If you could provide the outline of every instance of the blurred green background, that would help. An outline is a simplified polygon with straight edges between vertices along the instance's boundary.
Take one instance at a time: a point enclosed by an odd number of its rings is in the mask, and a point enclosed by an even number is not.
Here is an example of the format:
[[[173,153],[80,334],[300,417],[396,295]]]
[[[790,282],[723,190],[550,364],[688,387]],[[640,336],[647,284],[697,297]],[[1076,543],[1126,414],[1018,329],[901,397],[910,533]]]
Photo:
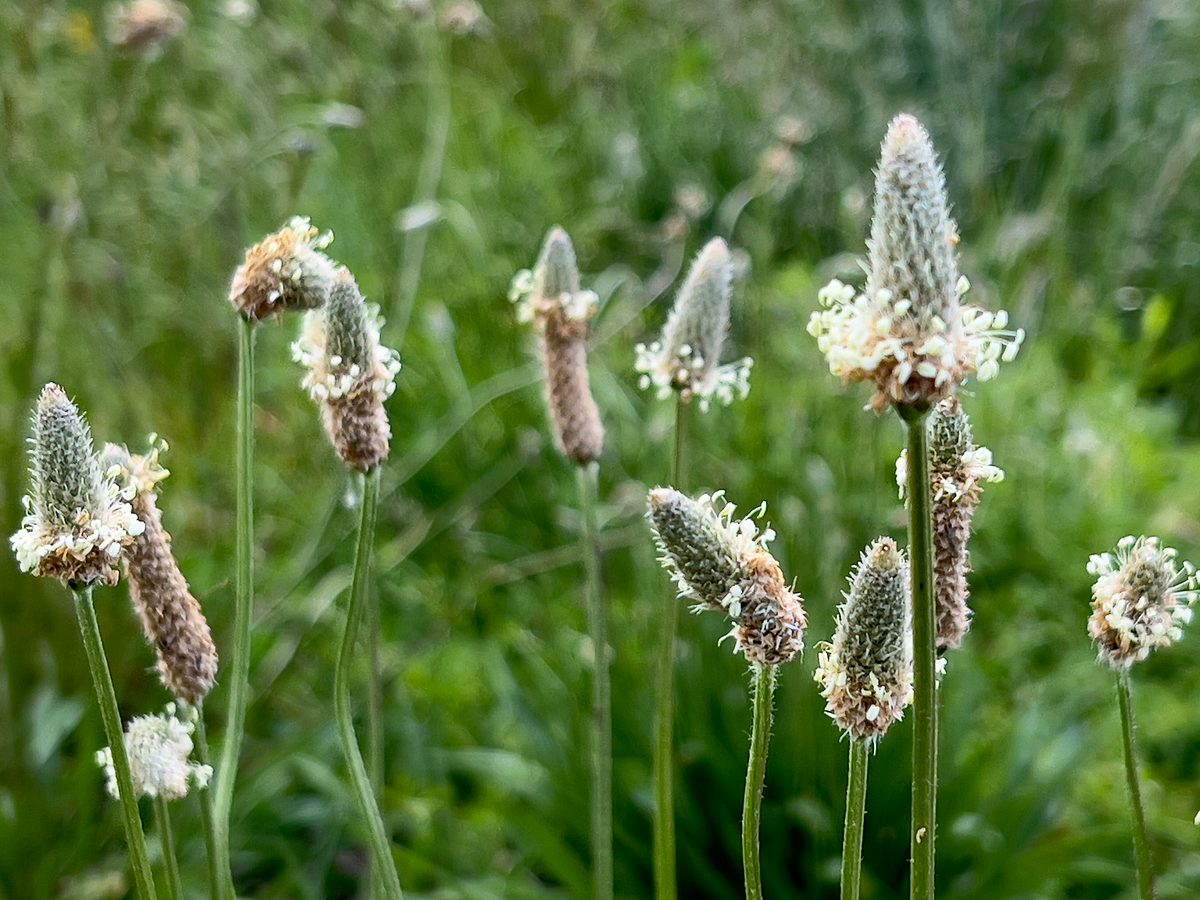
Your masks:
[[[171,441],[162,507],[185,570],[225,649],[232,629],[234,317],[224,295],[244,247],[298,212],[337,234],[332,249],[389,317],[383,338],[402,352],[377,556],[387,716],[387,812],[405,885],[416,898],[581,898],[587,892],[586,741],[589,665],[572,475],[547,438],[537,363],[504,295],[514,270],[532,263],[545,228],[559,222],[573,234],[587,283],[602,295],[591,374],[609,432],[602,478],[605,577],[613,609],[617,885],[624,898],[650,895],[650,690],[659,596],[668,589],[641,518],[646,487],[666,478],[671,409],[635,389],[632,344],[657,332],[687,260],[711,234],[729,237],[743,260],[729,353],[756,357],[750,399],[698,420],[692,488],[723,487],[745,509],[767,498],[784,567],[808,600],[811,645],[829,636],[844,575],[869,538],[904,532],[891,469],[903,437],[897,420],[861,412],[868,393],[838,387],[803,328],[822,282],[854,275],[870,213],[871,170],[888,118],[905,109],[925,120],[944,159],[975,301],[1006,308],[1030,336],[1018,361],[966,399],[980,440],[1009,475],[986,492],[973,547],[975,625],[944,686],[939,895],[949,898],[1132,898],[1134,881],[1112,677],[1092,661],[1085,561],[1127,533],[1159,533],[1194,560],[1200,552],[1200,70],[1200,7],[1188,0],[1033,0],[512,2],[271,0],[194,3],[187,30],[157,54],[118,52],[107,38],[104,3],[9,0],[0,9],[0,524],[6,536],[19,525],[28,408],[44,380],[59,380],[89,413],[97,437],[137,444],[152,430]],[[351,559],[353,483],[335,462],[287,352],[295,321],[259,334],[257,505],[258,582],[251,709],[234,815],[234,868],[243,893],[266,898],[354,897],[366,857],[332,722],[331,668]],[[104,741],[66,592],[22,575],[6,552],[0,555],[0,895],[15,898],[125,896],[124,840],[92,755]],[[749,720],[745,673],[712,617],[685,617],[678,671],[678,832],[681,897],[740,897],[738,830]],[[811,652],[782,676],[764,807],[763,874],[773,896],[835,897],[847,749],[821,711]],[[1200,716],[1195,634],[1135,671],[1147,803],[1164,899],[1200,897]],[[863,897],[906,897],[909,723],[885,739],[871,767]],[[124,714],[153,712],[167,701],[122,587],[97,597]],[[203,896],[204,856],[195,801],[176,805],[186,877]],[[210,734],[219,741],[228,688],[220,685],[209,700]]]

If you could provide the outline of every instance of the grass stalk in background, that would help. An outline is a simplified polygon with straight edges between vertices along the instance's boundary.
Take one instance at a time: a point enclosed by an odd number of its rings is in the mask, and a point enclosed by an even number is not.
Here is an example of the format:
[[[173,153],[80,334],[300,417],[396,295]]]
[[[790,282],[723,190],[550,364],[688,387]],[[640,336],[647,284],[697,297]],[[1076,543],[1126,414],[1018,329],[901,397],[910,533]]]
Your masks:
[[[345,628],[337,656],[335,672],[335,712],[344,753],[359,809],[367,827],[371,849],[373,870],[378,872],[378,880],[384,896],[390,900],[400,900],[403,896],[387,833],[354,730],[350,697],[350,681],[354,650],[366,603],[378,500],[380,472],[377,468],[365,474],[361,515]]]
[[[111,753],[113,767],[115,771],[124,826],[137,893],[141,900],[155,900],[156,896],[152,872],[130,771],[123,726],[94,608],[91,586],[72,588],[77,617],[95,691]]]
[[[653,832],[653,850],[655,893],[656,900],[675,900],[677,895],[673,788],[674,762],[673,745],[674,683],[674,647],[678,621],[678,602],[673,590],[663,594],[661,641],[657,666],[656,693],[656,726],[654,752],[654,782],[655,798]],[[670,476],[671,487],[686,491],[685,479],[687,406],[677,397],[673,455]]]
[[[167,897],[171,900],[182,900],[185,896],[176,853],[176,847],[169,809],[169,801],[161,795],[154,798],[156,824],[160,839],[167,885]]]
[[[912,583],[912,616],[914,667],[914,707],[911,843],[911,872],[910,895],[913,900],[934,900],[938,734],[937,730],[936,641],[936,623],[929,463],[927,428],[927,411],[901,406],[898,410],[906,426],[908,466],[907,495],[909,499],[909,549]]]
[[[849,768],[844,833],[840,900],[858,900],[861,881],[861,862],[864,826],[868,765],[870,745],[867,741],[850,738],[849,743]]]
[[[772,719],[774,689],[777,675],[775,666],[753,665],[753,713],[751,739],[743,805],[742,826],[742,851],[746,900],[762,900],[762,891],[759,837],[761,805]]]
[[[597,521],[598,467],[596,463],[576,467],[580,508],[583,526],[583,547],[589,627],[594,659],[592,686],[591,811],[594,896],[597,900],[609,900],[613,895],[612,723],[608,628],[608,614],[601,585]]]
[[[379,642],[380,614],[377,597],[374,593],[368,592],[366,611],[367,631],[365,638],[365,653],[368,665],[368,680],[366,722],[366,764],[373,796],[379,798],[382,794],[384,786],[384,762],[382,677]],[[377,864],[372,862],[370,866],[370,879],[373,897],[382,896],[383,889]]]
[[[1139,893],[1140,900],[1153,900],[1154,894],[1153,884],[1154,878],[1144,810],[1137,767],[1137,753],[1129,676],[1127,671],[1117,674],[1117,692],[1122,728],[1124,760],[1133,832],[1133,839],[1137,869]]]
[[[229,867],[222,866],[217,844],[216,825],[212,790],[207,788],[198,792],[209,873],[210,893],[212,900],[235,900],[236,896]],[[202,704],[197,709],[195,740],[198,761],[204,765],[211,765],[211,761],[204,720],[204,710]]]

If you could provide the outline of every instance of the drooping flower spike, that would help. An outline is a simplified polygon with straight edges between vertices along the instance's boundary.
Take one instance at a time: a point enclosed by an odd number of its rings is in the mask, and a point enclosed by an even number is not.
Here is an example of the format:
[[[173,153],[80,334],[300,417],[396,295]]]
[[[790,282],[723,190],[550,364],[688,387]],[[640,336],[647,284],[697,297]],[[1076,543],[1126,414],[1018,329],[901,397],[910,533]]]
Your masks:
[[[23,499],[26,515],[10,542],[22,571],[42,577],[55,577],[67,585],[117,584],[121,555],[145,529],[129,505],[132,492],[121,488],[101,470],[87,422],[60,386],[50,383],[43,388],[32,417],[32,433],[29,443],[31,490]]]
[[[819,292],[820,310],[812,314],[808,327],[833,373],[847,382],[870,381],[876,389],[869,406],[879,412],[891,404],[927,409],[973,375],[983,382],[997,376],[1000,361],[1013,360],[1024,337],[1023,330],[1007,330],[1007,314],[961,304],[970,282],[959,274],[956,255],[957,227],[950,216],[944,177],[928,134],[914,117],[900,114],[892,122],[883,143],[876,179],[867,284],[862,294],[835,278]]]
[[[724,240],[715,237],[707,243],[698,256],[679,292],[660,339],[649,345],[637,344],[635,369],[640,375],[639,384],[644,389],[653,388],[661,400],[676,392],[684,403],[696,398],[702,411],[707,411],[714,398],[725,406],[736,398],[744,398],[749,393],[749,376],[753,361],[749,356],[725,365],[720,364],[720,356],[729,329],[733,266],[728,246]]]
[[[124,735],[134,790],[136,796],[162,797],[168,800],[181,799],[187,795],[191,787],[205,789],[212,775],[212,767],[192,762],[189,758],[193,748],[192,738],[199,712],[193,708],[187,710],[184,719],[177,718],[175,703],[166,705],[163,715],[136,716],[128,723]],[[97,764],[104,769],[107,777],[107,790],[114,799],[120,796],[110,747],[106,747],[96,753]]]
[[[336,265],[323,251],[334,240],[331,232],[320,233],[305,217],[294,217],[282,228],[247,250],[244,261],[233,276],[229,298],[234,307],[250,322],[256,323],[286,312],[317,309],[325,303],[336,279]]]
[[[735,518],[735,506],[725,501],[723,491],[693,499],[674,489],[659,487],[649,492],[648,518],[661,554],[660,560],[678,586],[680,598],[693,601],[692,612],[710,609],[724,612],[735,622],[728,636],[734,638],[734,649],[755,665],[772,666],[787,662],[801,652],[807,622],[802,599],[787,583],[777,562],[767,548],[775,533],[769,527],[760,531],[753,520],[765,514],[765,503],[745,518]]]
[[[1162,546],[1158,537],[1126,536],[1119,541],[1114,552],[1092,555],[1086,570],[1097,578],[1092,589],[1092,612],[1088,625],[1088,631],[1097,649],[1100,660],[1117,671],[1123,671],[1148,657],[1152,651],[1170,646],[1182,637],[1182,627],[1191,621],[1193,603],[1200,592],[1200,578],[1193,563],[1178,560],[1176,549]]]

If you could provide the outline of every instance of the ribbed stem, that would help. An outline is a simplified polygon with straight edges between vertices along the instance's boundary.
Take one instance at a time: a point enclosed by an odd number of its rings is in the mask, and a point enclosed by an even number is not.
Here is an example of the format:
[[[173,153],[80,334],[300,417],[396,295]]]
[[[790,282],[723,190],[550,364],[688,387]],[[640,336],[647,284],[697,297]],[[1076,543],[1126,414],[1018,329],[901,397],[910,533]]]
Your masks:
[[[210,895],[213,900],[235,900],[235,893],[231,874],[228,865],[223,865],[223,861],[218,851],[213,797],[211,788],[199,791],[199,798],[206,851],[208,862]],[[196,729],[195,733],[197,757],[202,765],[212,765],[207,740],[202,703],[197,709]]]
[[[742,828],[742,850],[746,900],[761,900],[762,895],[759,837],[761,813],[761,801],[765,776],[773,708],[773,699],[776,677],[776,666],[754,665],[753,670],[753,711],[751,739],[743,805]]]
[[[677,900],[673,789],[674,762],[673,743],[674,690],[673,683],[675,644],[679,604],[673,591],[663,592],[661,621],[662,631],[656,675],[656,724],[654,754],[655,802],[653,828],[653,849],[655,892],[656,900]],[[679,490],[685,490],[684,475],[686,444],[686,405],[677,398],[673,456],[670,477],[671,485]]]
[[[914,705],[910,895],[913,900],[930,900],[934,899],[938,728],[936,672],[936,625],[929,462],[926,421],[927,411],[898,406],[907,433],[909,532],[909,549],[912,583],[912,618],[914,665]]]
[[[383,896],[392,900],[400,900],[403,896],[387,833],[358,744],[353,723],[350,696],[351,669],[356,641],[366,603],[379,489],[379,472],[377,468],[365,475],[361,515],[345,628],[337,656],[335,672],[335,712],[344,753],[359,809],[367,827],[373,863],[377,870]]]
[[[366,720],[367,740],[367,765],[373,797],[382,797],[384,784],[383,733],[382,725],[383,705],[381,678],[379,644],[380,613],[377,595],[368,591],[366,615],[367,629],[365,640],[368,663],[368,700]],[[383,887],[378,867],[372,858],[369,865],[370,873],[371,895],[374,899],[383,896]]]
[[[1137,753],[1134,716],[1132,708],[1131,690],[1128,672],[1122,672],[1117,675],[1117,692],[1121,718],[1125,771],[1128,788],[1140,900],[1154,900],[1154,876],[1137,766]]]
[[[76,613],[94,687],[111,753],[119,794],[119,801],[138,896],[144,900],[155,900],[156,896],[152,872],[130,771],[121,718],[92,600],[92,586],[72,588]]]
[[[236,543],[236,584],[233,639],[229,702],[225,737],[217,770],[214,805],[216,843],[222,869],[230,871],[230,824],[232,801],[243,734],[249,686],[253,592],[253,474],[254,433],[253,428],[255,326],[247,319],[239,317],[239,358],[236,431],[236,478],[237,482]]]
[[[161,844],[168,891],[166,896],[171,900],[180,900],[184,897],[183,886],[178,864],[176,847],[167,798],[160,795],[154,799],[156,822]]]
[[[869,752],[869,743],[851,738],[849,742],[849,770],[844,832],[841,886],[841,900],[858,900],[861,881],[861,865]]]
[[[593,648],[591,772],[591,813],[594,884],[593,896],[598,900],[611,900],[613,893],[612,780],[612,724],[608,627],[608,612],[601,584],[596,508],[598,488],[598,464],[575,467],[583,526],[583,550],[590,635]]]

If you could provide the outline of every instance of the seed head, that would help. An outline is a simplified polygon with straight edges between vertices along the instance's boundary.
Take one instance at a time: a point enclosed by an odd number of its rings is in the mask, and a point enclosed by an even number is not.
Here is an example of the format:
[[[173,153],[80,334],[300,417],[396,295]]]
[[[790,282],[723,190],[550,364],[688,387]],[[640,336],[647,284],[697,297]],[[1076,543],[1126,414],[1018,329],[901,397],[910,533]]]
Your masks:
[[[187,6],[182,3],[171,0],[132,0],[115,7],[110,15],[108,34],[110,42],[120,51],[154,56],[160,52],[186,29],[189,13]]]
[[[815,677],[825,699],[827,715],[852,739],[874,742],[883,736],[891,725],[902,718],[904,709],[912,700],[912,662],[909,569],[905,555],[891,538],[881,537],[867,547],[849,578],[850,589],[840,607],[833,642],[821,645]]]
[[[1153,650],[1169,646],[1182,637],[1182,626],[1191,621],[1193,604],[1200,588],[1196,567],[1190,562],[1178,562],[1175,548],[1163,548],[1158,538],[1126,536],[1118,542],[1115,552],[1092,555],[1087,566],[1088,573],[1098,577],[1092,588],[1092,615],[1089,621],[1089,633],[1098,650],[1099,659],[1115,670],[1127,670],[1136,662],[1146,659]]]
[[[696,397],[702,410],[707,411],[713,397],[728,406],[736,396],[744,398],[749,392],[749,373],[754,361],[748,357],[731,364],[720,365],[720,355],[729,328],[733,270],[729,249],[724,240],[715,237],[706,244],[694,263],[677,297],[660,339],[649,346],[638,344],[635,369],[639,374],[642,389],[654,388],[658,397],[662,400],[675,391],[685,403]]]
[[[538,335],[546,376],[547,403],[556,443],[567,458],[577,465],[586,465],[598,459],[603,449],[604,432],[598,408],[591,394],[587,364],[586,343],[598,305],[595,292],[580,290],[580,278],[574,249],[568,234],[561,227],[553,227],[547,235],[534,270],[517,273],[509,297],[517,306],[519,321],[533,321]]]
[[[366,472],[381,463],[388,457],[391,432],[384,404],[394,391],[396,377],[401,367],[398,353],[380,343],[380,332],[383,322],[377,307],[367,305],[354,279],[347,269],[340,267],[324,308],[306,313],[300,336],[292,345],[293,358],[308,369],[301,383],[320,408],[325,429],[339,457],[350,467]]]
[[[956,256],[957,228],[950,216],[943,174],[927,132],[913,116],[899,115],[893,120],[883,143],[877,177],[866,290],[861,294],[835,278],[818,294],[822,309],[812,315],[808,327],[828,361],[831,372],[848,382],[871,381],[876,388],[870,407],[881,412],[889,403],[926,409],[948,395],[972,373],[984,382],[998,374],[1000,360],[1014,359],[1025,332],[1006,330],[1007,315],[960,304],[970,284],[958,272]]]
[[[801,597],[786,584],[781,569],[766,547],[775,534],[769,527],[761,531],[753,520],[765,514],[765,503],[745,518],[735,519],[735,506],[724,501],[723,491],[693,499],[670,487],[651,490],[647,515],[661,554],[660,560],[678,586],[680,597],[693,602],[692,612],[708,609],[725,612],[733,621],[734,649],[755,665],[776,665],[790,660],[802,651],[806,618]]]
[[[192,735],[199,715],[194,708],[187,710],[183,720],[177,717],[175,703],[166,705],[163,715],[138,716],[132,719],[125,729],[125,746],[129,761],[134,792],[138,796],[163,797],[168,800],[180,799],[186,796],[191,786],[201,789],[206,788],[212,774],[212,767],[191,762],[189,757],[193,749]],[[97,763],[105,770],[109,795],[119,800],[119,790],[110,747],[106,747],[96,753]]]
[[[320,234],[305,217],[294,217],[282,228],[248,250],[244,262],[235,272],[230,289],[230,302],[251,322],[263,321],[284,312],[312,310],[323,306],[336,280],[335,263],[322,251],[334,240],[331,233]]]
[[[218,664],[217,652],[208,624],[173,555],[170,535],[165,531],[157,504],[157,484],[169,474],[157,461],[166,444],[151,436],[151,449],[145,456],[129,454],[125,447],[108,443],[102,456],[106,464],[115,468],[122,483],[133,490],[132,509],[145,528],[125,554],[125,572],[133,605],[141,621],[147,639],[156,650],[159,676],[165,687],[178,698],[193,706],[199,704],[214,685]]]
[[[29,443],[31,492],[22,499],[26,515],[10,542],[22,571],[42,577],[56,577],[65,584],[116,584],[121,554],[144,529],[128,505],[129,496],[101,471],[87,423],[60,386],[48,383],[41,393],[32,418],[32,433]]]

